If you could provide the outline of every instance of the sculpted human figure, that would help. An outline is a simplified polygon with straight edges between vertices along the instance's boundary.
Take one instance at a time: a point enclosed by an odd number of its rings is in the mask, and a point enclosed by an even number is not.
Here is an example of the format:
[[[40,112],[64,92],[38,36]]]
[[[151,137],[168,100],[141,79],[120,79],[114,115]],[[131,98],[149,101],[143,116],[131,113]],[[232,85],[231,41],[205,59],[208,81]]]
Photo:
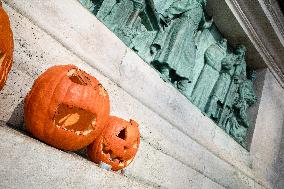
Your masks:
[[[204,56],[205,52],[208,48],[210,46],[215,43],[216,43],[217,40],[214,37],[212,33],[212,27],[213,19],[209,19],[211,20],[203,20],[205,21],[200,24],[200,27],[196,35],[195,35],[196,55],[194,66],[192,73],[192,79],[188,89],[186,91],[186,96],[190,97],[192,94],[193,89],[202,70],[204,66],[204,61],[205,63]]]
[[[237,75],[239,79],[239,82],[238,91],[235,93],[238,94],[238,99],[236,103],[235,104],[235,108],[239,109],[238,110],[238,119],[241,124],[245,127],[248,128],[249,126],[249,122],[247,118],[247,111],[248,107],[255,103],[256,99],[256,98],[253,87],[253,82],[255,78],[255,74],[253,72],[252,74],[248,76],[246,69],[247,71],[247,69],[245,61],[245,54],[246,48],[243,46],[239,46],[237,50],[236,51],[239,55],[239,65],[237,66],[235,71],[235,75]]]
[[[236,51],[236,58],[234,67],[234,72],[232,78],[231,84],[226,96],[225,102],[222,113],[219,120],[219,126],[222,128],[234,138],[242,145],[245,146],[245,140],[247,129],[250,124],[247,115],[247,110],[249,106],[256,102],[256,97],[254,92],[252,82],[254,79],[253,73],[248,80],[247,75],[245,57],[246,48],[243,46],[239,46]]]
[[[185,90],[186,83],[191,82],[192,78],[192,69],[193,69],[196,56],[196,50],[194,38],[197,31],[199,25],[204,16],[203,7],[207,0],[175,0],[165,12],[160,17],[162,25],[165,25],[164,30],[161,30],[157,35],[154,44],[160,47],[160,48],[154,58],[153,63],[157,65],[162,67],[162,74],[168,74],[169,72],[167,69],[172,69],[181,79],[178,83],[177,87],[181,90]],[[169,77],[168,75],[164,77]]]
[[[91,1],[93,0],[79,0],[82,5],[86,8],[93,13],[94,13],[95,8],[95,4]]]
[[[226,132],[230,134],[234,138],[242,145],[245,146],[245,138],[247,133],[247,129],[250,127],[250,123],[247,114],[248,107],[255,103],[256,101],[256,97],[253,88],[252,82],[254,79],[254,75],[250,80],[246,78],[242,78],[240,81],[238,89],[238,96],[235,101],[230,112],[230,113],[225,119],[223,127],[225,128]]]
[[[200,110],[204,112],[210,95],[219,77],[220,72],[222,67],[222,62],[223,58],[225,58],[227,54],[227,43],[226,39],[224,39],[219,42],[211,45],[205,52],[204,56],[205,62],[205,64],[200,75],[194,88],[192,93],[191,100]]]
[[[227,133],[231,135],[235,140],[243,146],[245,147],[245,139],[247,131],[244,127],[240,125],[237,119],[237,117],[233,111],[231,111],[227,117],[225,122],[224,123],[224,128],[226,132]]]
[[[250,126],[249,120],[247,116],[247,111],[250,106],[256,102],[256,96],[254,92],[253,85],[253,80],[255,79],[255,75],[253,73],[250,79],[245,79],[241,82],[238,90],[239,96],[238,100],[235,105],[235,108],[239,110],[237,111],[238,115],[238,119],[241,125],[247,128],[251,127]]]
[[[205,113],[215,121],[219,121],[225,102],[230,86],[231,82],[231,78],[233,74],[234,70],[234,65],[236,61],[236,57],[234,54],[230,53],[221,61],[222,66],[221,70],[220,75],[212,91],[206,106]]]
[[[132,38],[136,36],[137,31],[132,27],[136,24],[135,23],[138,18],[139,13],[143,11],[145,7],[145,1],[143,0],[104,0],[101,5],[99,10],[96,16],[99,19],[113,32],[128,45],[130,45],[131,41]]]
[[[225,99],[223,111],[221,116],[219,120],[219,124],[222,128],[223,127],[223,123],[230,111],[231,111],[236,99],[239,97],[238,90],[240,84],[242,80],[242,78],[246,78],[246,69],[245,56],[246,48],[242,45],[238,47],[235,52],[235,58],[233,72],[231,82]]]

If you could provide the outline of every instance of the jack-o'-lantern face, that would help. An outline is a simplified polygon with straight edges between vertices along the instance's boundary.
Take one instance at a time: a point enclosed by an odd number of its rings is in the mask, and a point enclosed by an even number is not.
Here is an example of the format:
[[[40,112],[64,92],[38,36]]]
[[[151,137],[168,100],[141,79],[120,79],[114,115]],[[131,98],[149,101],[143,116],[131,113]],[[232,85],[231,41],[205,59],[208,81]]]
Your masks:
[[[111,166],[111,169],[115,171],[122,169],[130,164],[134,158],[137,152],[140,142],[140,135],[138,125],[135,121],[131,120],[128,122],[122,119],[115,117],[111,117],[102,135],[99,137],[90,145],[88,147],[87,153],[91,160],[97,163],[103,162]]]
[[[13,59],[13,52],[14,46],[13,39],[13,35],[12,31],[10,27],[9,17],[8,16],[2,7],[0,1],[0,90],[2,89],[7,79],[9,71],[10,71],[12,65]]]
[[[110,107],[108,94],[95,78],[73,66],[67,65],[69,66],[55,66],[50,68],[37,79],[25,100],[25,105],[24,110],[26,127],[34,136],[47,143],[57,148],[65,150],[77,150],[86,146],[95,140],[102,132],[108,120],[109,116]]]

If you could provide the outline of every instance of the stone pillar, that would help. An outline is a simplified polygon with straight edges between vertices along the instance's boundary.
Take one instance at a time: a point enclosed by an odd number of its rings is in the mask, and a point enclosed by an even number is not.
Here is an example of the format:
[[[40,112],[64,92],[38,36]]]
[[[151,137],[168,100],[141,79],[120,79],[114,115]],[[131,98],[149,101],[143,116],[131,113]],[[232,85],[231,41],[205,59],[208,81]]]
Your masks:
[[[263,89],[261,95],[259,96],[260,100],[254,132],[251,145],[251,150],[250,152],[252,160],[252,168],[254,171],[256,176],[267,181],[272,188],[278,176],[277,167],[280,166],[277,158],[279,153],[280,153],[281,141],[283,141],[282,137],[282,131],[284,120],[284,91],[277,82],[269,70],[264,70],[260,73],[264,80],[261,77],[259,82],[263,82]]]

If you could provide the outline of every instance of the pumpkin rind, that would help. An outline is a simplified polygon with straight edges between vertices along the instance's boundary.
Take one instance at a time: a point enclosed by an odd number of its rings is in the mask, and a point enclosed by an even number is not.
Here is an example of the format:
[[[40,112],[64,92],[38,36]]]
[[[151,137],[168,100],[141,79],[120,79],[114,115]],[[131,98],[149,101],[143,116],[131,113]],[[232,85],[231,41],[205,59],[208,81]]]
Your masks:
[[[102,132],[108,120],[110,111],[109,96],[100,83],[93,77],[74,66],[69,65],[67,66],[55,66],[50,68],[37,79],[36,80],[31,90],[25,98],[24,114],[26,129],[30,132],[37,138],[57,148],[65,150],[78,150],[88,145],[96,139]],[[91,130],[87,130],[90,132],[77,131],[73,129],[69,129],[64,125],[71,116],[66,112],[67,118],[63,118],[63,126],[56,123],[56,118],[60,116],[60,107],[69,109],[73,111],[77,109],[95,116],[95,124],[91,126]],[[80,78],[83,78],[83,83],[79,84],[69,78],[73,76],[68,77],[69,72],[74,70],[77,71],[76,73],[80,74]],[[75,116],[85,116],[79,114],[79,111]]]
[[[110,165],[113,171],[117,171],[124,168],[130,164],[134,158],[138,150],[140,142],[140,135],[138,125],[134,120],[130,120],[129,122],[117,117],[111,116],[108,123],[103,132],[101,136],[96,139],[93,143],[89,145],[87,149],[87,153],[90,159],[94,162],[98,164],[102,162]]]
[[[14,47],[13,38],[13,34],[10,25],[9,17],[8,16],[4,10],[0,2],[0,90],[3,88],[8,76],[8,74],[11,68],[13,60],[13,51]]]

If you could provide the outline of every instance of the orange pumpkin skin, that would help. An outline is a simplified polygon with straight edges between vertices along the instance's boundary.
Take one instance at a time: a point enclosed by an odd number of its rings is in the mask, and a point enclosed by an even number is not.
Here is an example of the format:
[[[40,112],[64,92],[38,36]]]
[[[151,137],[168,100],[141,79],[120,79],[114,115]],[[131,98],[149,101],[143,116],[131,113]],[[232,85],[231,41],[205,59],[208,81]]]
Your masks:
[[[54,147],[64,150],[78,150],[88,145],[96,139],[102,132],[109,118],[110,109],[109,98],[108,94],[99,82],[95,78],[71,65],[63,66],[55,66],[50,68],[37,79],[36,80],[31,90],[25,98],[24,111],[24,116],[26,129],[39,139]]]
[[[13,39],[13,35],[12,31],[10,27],[9,17],[8,16],[2,7],[1,2],[0,3],[0,90],[3,88],[8,76],[8,74],[11,68],[13,60],[13,52],[14,46]]]
[[[94,162],[98,164],[103,162],[111,166],[111,168],[114,172],[124,168],[130,164],[134,158],[137,152],[140,142],[140,135],[138,125],[135,121],[131,120],[128,122],[118,117],[110,116],[109,122],[106,127],[101,136],[96,139],[93,143],[88,146],[87,151],[88,157]]]

